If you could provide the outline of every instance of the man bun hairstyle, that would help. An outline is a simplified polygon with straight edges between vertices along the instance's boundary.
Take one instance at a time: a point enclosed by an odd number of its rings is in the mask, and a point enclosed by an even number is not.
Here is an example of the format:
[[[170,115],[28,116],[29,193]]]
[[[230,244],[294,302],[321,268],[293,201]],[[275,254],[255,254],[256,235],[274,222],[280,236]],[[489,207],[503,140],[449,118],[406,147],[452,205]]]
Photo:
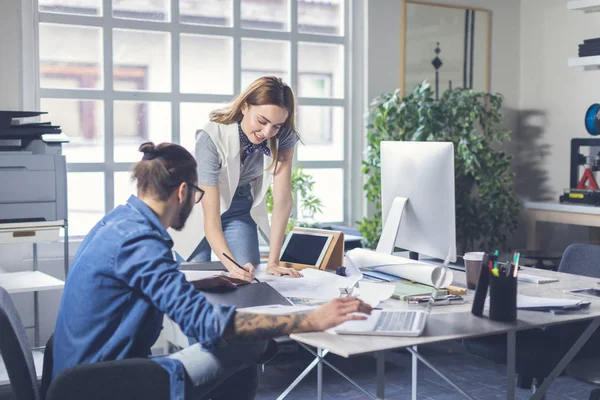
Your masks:
[[[144,154],[141,161],[133,167],[131,175],[132,180],[137,180],[138,194],[149,195],[162,201],[166,201],[177,187],[183,182],[194,184],[197,182],[197,163],[193,156],[182,146],[172,143],[163,143],[156,145],[151,142],[146,142],[139,146],[139,151]]]

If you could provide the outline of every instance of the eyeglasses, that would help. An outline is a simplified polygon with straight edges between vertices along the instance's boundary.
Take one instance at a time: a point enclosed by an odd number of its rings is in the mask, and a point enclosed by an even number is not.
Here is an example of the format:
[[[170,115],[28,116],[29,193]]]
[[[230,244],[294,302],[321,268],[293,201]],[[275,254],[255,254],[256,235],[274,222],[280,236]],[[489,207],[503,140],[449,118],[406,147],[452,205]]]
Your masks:
[[[200,202],[203,197],[205,193],[205,191],[194,184],[188,183],[188,185],[192,188],[196,190],[195,197],[195,202],[196,204]]]

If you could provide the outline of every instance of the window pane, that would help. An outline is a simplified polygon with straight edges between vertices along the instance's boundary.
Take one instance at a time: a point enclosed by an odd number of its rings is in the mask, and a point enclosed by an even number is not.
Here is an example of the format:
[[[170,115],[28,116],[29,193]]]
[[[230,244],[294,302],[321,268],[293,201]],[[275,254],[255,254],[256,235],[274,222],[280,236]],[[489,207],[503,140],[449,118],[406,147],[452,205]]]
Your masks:
[[[310,175],[314,178],[315,183],[312,194],[321,200],[322,206],[322,213],[317,215],[312,216],[307,212],[302,210],[301,203],[301,196],[296,196],[298,203],[297,216],[299,220],[322,222],[342,222],[344,219],[344,193],[343,170],[338,168],[332,169],[310,169],[306,168],[302,171]]]
[[[102,48],[101,28],[40,23],[39,28],[40,81],[40,87],[45,88],[94,89],[103,89]]]
[[[131,181],[131,172],[114,172],[114,203],[115,207],[122,204],[125,204],[130,196],[133,194],[137,195],[137,186],[135,181]]]
[[[344,49],[342,45],[323,44],[298,42],[298,95],[302,97],[337,98],[344,98]]]
[[[91,162],[104,162],[104,107],[102,101],[94,100],[58,99],[42,98],[40,101],[42,110],[49,114],[41,117],[43,121],[48,121],[61,126],[62,131],[68,136],[69,142],[62,145],[62,152],[68,163]]]
[[[290,31],[290,11],[289,0],[270,0],[266,1],[248,0],[241,0],[241,28],[282,31]]]
[[[102,0],[38,0],[38,8],[40,12],[44,12],[68,14],[73,14],[93,16],[102,16]]]
[[[183,23],[207,25],[220,26],[232,26],[233,4],[233,0],[179,0],[180,14],[180,21]]]
[[[180,116],[180,144],[194,155],[195,153],[195,132],[209,122],[209,114],[210,112],[223,106],[225,104],[211,103],[181,103]]]
[[[323,34],[344,36],[344,0],[331,0],[329,1],[298,1],[298,32],[302,33]]]
[[[69,232],[69,236],[82,236],[87,234],[90,230],[105,214],[104,203],[105,198],[104,181],[104,174],[100,172],[91,172],[75,173],[71,172],[67,174],[68,186],[68,210]]]
[[[281,78],[287,83],[289,83],[290,69],[290,43],[286,41],[279,41],[255,39],[242,39],[242,53],[241,57],[242,65],[242,88],[244,88],[255,79],[261,76],[270,75],[274,75]]]
[[[181,92],[186,93],[229,94],[233,94],[233,38],[227,37],[181,34],[180,47],[180,64]]]
[[[171,105],[167,102],[145,102],[115,101],[114,106],[114,125],[115,139],[114,158],[116,162],[136,162],[140,160],[143,154],[138,151],[140,145],[145,142],[151,141],[157,144],[164,142],[169,142],[172,140],[171,129]]]
[[[298,160],[304,161],[333,160],[344,160],[344,107],[300,106],[298,109],[298,131],[304,144],[299,143],[297,148],[298,154]]]
[[[121,18],[142,20],[161,21],[167,22],[170,21],[170,0],[113,0],[113,9],[112,13],[114,18]]]
[[[113,69],[114,89],[128,91],[135,90],[157,92],[169,92],[171,88],[171,55],[170,34],[165,32],[151,32],[147,31],[114,29],[113,34]]]

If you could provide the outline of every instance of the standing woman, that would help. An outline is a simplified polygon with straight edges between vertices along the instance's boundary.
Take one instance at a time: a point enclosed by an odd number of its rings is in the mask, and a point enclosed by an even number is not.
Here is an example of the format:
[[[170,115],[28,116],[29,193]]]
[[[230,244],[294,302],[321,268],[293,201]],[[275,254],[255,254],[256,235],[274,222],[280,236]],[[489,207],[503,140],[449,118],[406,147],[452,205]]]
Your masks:
[[[210,261],[211,248],[233,277],[252,281],[254,268],[260,262],[257,226],[270,240],[270,252],[267,265],[267,272],[274,275],[302,276],[296,270],[279,266],[280,251],[293,203],[291,188],[292,163],[295,146],[299,139],[295,129],[295,102],[293,90],[278,77],[263,77],[254,81],[228,105],[210,113],[210,122],[196,133],[195,155],[198,165],[199,187],[205,191],[201,207],[194,207],[185,228],[181,232],[171,231],[175,249],[182,258],[189,261]],[[265,201],[265,193],[273,181],[273,210],[270,228]],[[245,270],[239,268],[222,254],[231,255]]]

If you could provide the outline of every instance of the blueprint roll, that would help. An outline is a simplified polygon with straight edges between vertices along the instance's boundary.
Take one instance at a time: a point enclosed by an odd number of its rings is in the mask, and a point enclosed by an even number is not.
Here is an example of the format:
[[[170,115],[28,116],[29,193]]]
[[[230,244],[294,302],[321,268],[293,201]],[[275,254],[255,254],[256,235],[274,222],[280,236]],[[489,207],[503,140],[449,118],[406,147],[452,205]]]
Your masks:
[[[356,248],[347,252],[346,257],[357,267],[371,269],[375,271],[382,272],[405,279],[431,286],[434,286],[443,272],[443,266],[410,259],[393,255],[380,253],[371,250],[360,248]],[[439,288],[445,288],[451,284],[453,280],[453,272],[447,269]]]
[[[600,135],[600,104],[596,103],[590,106],[587,111],[585,117],[585,125],[587,132],[593,136]]]

